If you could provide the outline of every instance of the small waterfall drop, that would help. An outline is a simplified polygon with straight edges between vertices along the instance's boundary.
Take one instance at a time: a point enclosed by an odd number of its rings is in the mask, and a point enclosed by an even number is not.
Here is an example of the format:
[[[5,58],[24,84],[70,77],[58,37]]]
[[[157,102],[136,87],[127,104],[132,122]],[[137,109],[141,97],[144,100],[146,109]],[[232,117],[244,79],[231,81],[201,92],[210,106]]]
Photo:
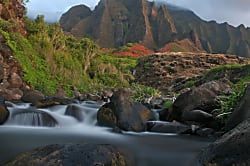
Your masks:
[[[30,105],[31,104],[14,104],[8,103],[9,107],[8,108],[10,112],[10,116],[8,120],[5,124],[5,125],[12,126],[16,126],[43,127],[72,127],[82,125],[93,126],[97,123],[96,116],[98,110],[101,106],[100,104],[93,102],[83,102],[79,104],[73,104],[76,106],[77,110],[68,110],[71,111],[78,111],[78,114],[67,115],[66,113],[65,113],[68,106],[62,105],[53,106],[46,108],[39,109]],[[80,118],[76,116],[78,116],[83,116]],[[83,119],[81,121],[77,120],[79,119]]]

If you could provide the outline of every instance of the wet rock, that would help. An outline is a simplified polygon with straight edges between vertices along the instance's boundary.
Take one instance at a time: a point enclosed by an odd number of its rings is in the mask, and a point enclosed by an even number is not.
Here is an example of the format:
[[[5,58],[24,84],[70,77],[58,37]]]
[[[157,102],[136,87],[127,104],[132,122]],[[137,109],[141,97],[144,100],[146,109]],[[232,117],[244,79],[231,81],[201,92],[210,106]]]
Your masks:
[[[47,98],[37,101],[36,101],[33,103],[32,104],[37,107],[40,108],[41,108],[57,105],[67,105],[75,102],[73,101],[75,100],[67,99],[69,98],[64,98],[50,97],[52,98]]]
[[[191,111],[187,111],[183,112],[182,117],[181,117],[183,121],[190,121],[202,123],[206,123],[211,121],[212,119],[213,121],[213,115],[208,113],[201,110],[193,110]]]
[[[4,98],[0,96],[0,125],[4,123],[8,118],[9,116],[9,112],[5,104],[5,102]]]
[[[53,145],[50,145],[36,149],[34,151],[23,154],[19,156],[14,160],[5,165],[11,166],[22,165],[28,165],[45,166],[43,165],[52,166],[75,166],[79,165],[84,166],[131,166],[135,165],[135,161],[134,161],[133,157],[127,157],[127,152],[124,150],[111,145],[84,144],[68,144],[62,145],[57,144]]]
[[[249,143],[250,135],[250,119],[247,119],[236,127],[230,131],[225,134],[219,139],[206,148],[199,156],[199,160],[201,164],[206,165],[210,165],[208,164],[215,165],[227,166],[236,165],[250,165],[250,141]]]
[[[103,90],[101,93],[101,98],[104,102],[108,102],[108,100],[112,97],[113,93],[113,91],[109,90]]]
[[[249,118],[250,118],[250,89],[250,85],[248,85],[245,90],[244,94],[240,102],[237,107],[236,107],[226,123],[225,127],[227,131],[228,131],[236,126],[240,123]]]
[[[209,128],[201,128],[197,130],[196,133],[198,135],[202,137],[207,137],[212,136],[215,132],[213,129]]]
[[[26,89],[28,90],[23,90],[23,94],[24,93],[21,99],[23,102],[34,103],[37,101],[39,101],[45,99],[45,98],[44,94],[39,91],[30,89]]]
[[[151,120],[155,120],[155,117],[153,112],[151,111],[146,107],[139,103],[133,102],[130,97],[131,96],[131,92],[127,89],[119,89],[118,91],[114,92],[114,93],[111,99],[111,102],[106,104],[100,108],[97,114],[97,116],[98,124],[102,126],[114,127],[116,126],[126,131],[134,131],[138,132],[147,130],[146,129],[146,121]]]
[[[217,100],[217,96],[222,94],[224,95],[229,93],[233,90],[230,87],[229,81],[225,79],[219,79],[221,80],[211,81],[189,91],[178,96],[173,105],[170,112],[169,113],[168,118],[167,116],[168,121],[176,120],[179,121],[183,121],[187,120],[182,118],[189,117],[185,115],[189,115],[187,112],[195,110],[201,110],[210,114],[213,110],[220,107],[220,103]],[[193,120],[197,120],[201,121],[199,119],[195,119]]]
[[[17,110],[13,110],[10,118],[9,119],[8,123],[19,125],[35,126],[46,127],[54,127],[59,123],[48,113],[40,110],[32,109],[15,109]]]
[[[92,94],[88,94],[86,95],[87,99],[86,97],[87,100],[96,101],[101,101],[101,96]]]
[[[89,112],[89,111],[80,106],[76,104],[71,104],[67,106],[65,113],[65,115],[68,115],[73,117],[79,121],[84,121],[85,115],[86,117],[86,113]]]
[[[175,123],[169,122],[149,121],[151,122],[147,122],[148,130],[148,131],[152,132],[169,133],[174,133],[179,134],[184,133],[192,129],[189,126],[176,122]]]

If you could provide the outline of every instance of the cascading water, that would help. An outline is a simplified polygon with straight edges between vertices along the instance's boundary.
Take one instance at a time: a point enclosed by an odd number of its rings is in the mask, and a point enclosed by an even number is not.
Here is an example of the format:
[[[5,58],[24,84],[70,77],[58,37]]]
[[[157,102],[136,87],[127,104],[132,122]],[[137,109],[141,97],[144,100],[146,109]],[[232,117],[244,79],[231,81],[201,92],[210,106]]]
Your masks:
[[[18,104],[8,103],[10,112],[10,116],[7,122],[2,126],[0,126],[0,165],[5,162],[11,159],[17,155],[23,152],[29,151],[37,147],[50,144],[73,143],[86,143],[109,144],[114,144],[128,148],[136,157],[138,161],[138,166],[165,165],[192,165],[196,155],[202,147],[204,147],[208,144],[207,140],[199,139],[187,136],[181,136],[168,134],[152,133],[145,132],[141,133],[125,132],[121,134],[112,133],[110,128],[97,126],[96,114],[101,105],[95,102],[90,101],[66,106],[60,105],[47,108],[39,109],[28,104]]]

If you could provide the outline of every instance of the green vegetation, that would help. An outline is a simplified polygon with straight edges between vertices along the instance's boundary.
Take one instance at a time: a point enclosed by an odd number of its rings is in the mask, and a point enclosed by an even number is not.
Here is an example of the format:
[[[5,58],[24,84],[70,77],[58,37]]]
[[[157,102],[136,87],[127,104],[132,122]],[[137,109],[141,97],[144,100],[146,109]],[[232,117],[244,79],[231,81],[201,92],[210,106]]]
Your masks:
[[[53,94],[58,87],[62,87],[68,95],[71,95],[73,86],[82,92],[95,92],[107,87],[111,88],[114,87],[125,87],[129,86],[129,82],[133,80],[132,71],[137,63],[136,59],[113,56],[107,53],[101,53],[98,45],[95,44],[92,40],[85,38],[79,40],[72,36],[65,35],[60,26],[59,23],[51,24],[44,23],[44,16],[39,16],[33,21],[26,18],[25,22],[27,30],[27,36],[22,36],[21,34],[17,33],[12,30],[12,25],[9,21],[0,20],[0,31],[5,37],[9,46],[13,51],[16,59],[20,62],[24,72],[24,80],[34,88],[41,91],[46,94]]]
[[[173,46],[172,44],[169,51],[172,52],[185,52],[185,50],[178,45],[174,43]]]
[[[226,72],[230,72],[228,73],[229,75],[231,71],[235,69],[241,69],[244,65],[239,64],[235,64],[231,65],[227,64],[229,65],[224,65],[218,66],[210,70],[203,76],[202,80],[206,80],[209,79],[214,80],[219,79],[223,77],[224,77],[225,73]],[[248,66],[247,64],[246,66]]]
[[[164,108],[170,108],[173,104],[174,102],[171,100],[167,100],[163,105]]]
[[[228,78],[231,82],[233,88],[233,92],[229,95],[225,96],[221,96],[217,99],[221,104],[221,108],[219,109],[214,110],[213,113],[217,115],[222,114],[226,114],[232,112],[235,107],[240,101],[245,90],[246,86],[250,81],[250,65],[240,65],[236,64],[238,65],[225,65],[217,67],[211,70],[206,74],[202,77],[203,81],[208,80],[206,81],[218,79],[225,77]],[[227,118],[225,116],[222,120],[223,124]]]
[[[144,100],[148,98],[159,96],[160,96],[161,92],[151,87],[146,86],[133,83],[131,86],[131,88],[133,92],[133,98],[135,101],[143,103],[143,99]]]

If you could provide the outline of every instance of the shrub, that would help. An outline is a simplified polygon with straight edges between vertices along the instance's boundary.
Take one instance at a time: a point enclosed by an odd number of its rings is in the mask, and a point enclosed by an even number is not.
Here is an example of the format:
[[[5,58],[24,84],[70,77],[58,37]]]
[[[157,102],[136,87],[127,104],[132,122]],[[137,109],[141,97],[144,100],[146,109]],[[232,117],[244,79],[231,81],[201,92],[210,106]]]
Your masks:
[[[133,90],[133,95],[132,97],[135,101],[143,103],[144,100],[150,98],[160,96],[161,93],[158,90],[151,87],[146,86],[134,83],[131,86],[132,92]]]

